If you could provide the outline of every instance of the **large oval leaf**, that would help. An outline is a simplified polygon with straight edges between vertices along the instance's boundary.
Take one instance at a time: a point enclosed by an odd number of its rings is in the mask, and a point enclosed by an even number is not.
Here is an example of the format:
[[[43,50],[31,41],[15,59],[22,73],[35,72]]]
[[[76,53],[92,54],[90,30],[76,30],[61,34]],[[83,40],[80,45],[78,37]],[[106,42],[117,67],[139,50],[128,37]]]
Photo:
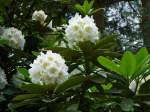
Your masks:
[[[123,76],[124,77],[128,79],[135,73],[136,67],[136,61],[135,57],[131,52],[127,51],[128,52],[125,52],[120,62],[120,67],[121,73]]]
[[[139,63],[140,64],[143,60],[144,59],[149,55],[148,50],[144,47],[145,48],[141,48],[136,55],[136,59],[137,63]]]
[[[121,75],[120,70],[120,69],[119,65],[108,59],[102,56],[101,55],[98,59],[98,61],[101,65],[114,72],[116,72],[116,73]]]

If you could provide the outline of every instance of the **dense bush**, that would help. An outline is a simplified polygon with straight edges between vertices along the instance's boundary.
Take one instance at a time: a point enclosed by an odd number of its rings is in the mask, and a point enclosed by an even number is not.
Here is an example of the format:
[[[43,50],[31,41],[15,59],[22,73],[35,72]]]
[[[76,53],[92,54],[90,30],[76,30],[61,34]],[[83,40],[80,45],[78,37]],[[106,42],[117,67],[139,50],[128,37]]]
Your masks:
[[[150,55],[145,47],[141,48],[136,52],[127,51],[123,52],[120,43],[116,37],[116,35],[102,35],[94,20],[92,15],[103,9],[99,8],[99,9],[94,8],[94,1],[89,2],[85,0],[82,5],[70,0],[1,0],[0,5],[0,53],[0,112],[149,112],[150,108],[150,75],[149,77],[150,67],[149,63],[150,59]]]

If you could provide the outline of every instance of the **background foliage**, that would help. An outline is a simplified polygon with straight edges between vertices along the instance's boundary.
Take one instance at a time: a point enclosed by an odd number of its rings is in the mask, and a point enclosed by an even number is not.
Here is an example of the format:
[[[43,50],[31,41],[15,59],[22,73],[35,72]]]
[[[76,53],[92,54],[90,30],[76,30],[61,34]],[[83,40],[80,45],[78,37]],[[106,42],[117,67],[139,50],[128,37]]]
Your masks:
[[[0,0],[0,35],[1,33],[1,27],[15,27],[21,30],[25,36],[26,42],[24,51],[10,48],[7,44],[7,40],[0,40],[0,67],[3,68],[7,75],[8,85],[2,90],[0,90],[0,112],[76,112],[149,112],[150,108],[150,80],[146,80],[146,77],[149,76],[149,71],[150,67],[149,62],[150,57],[148,51],[149,50],[148,44],[144,41],[148,42],[145,32],[148,32],[142,22],[145,17],[145,6],[143,1],[133,0],[134,1],[119,0],[115,2],[112,0],[106,2],[102,0],[88,1],[85,2],[81,0],[38,0]],[[62,55],[68,65],[70,75],[76,70],[79,72],[73,75],[65,82],[59,85],[47,85],[43,86],[31,83],[28,71],[30,62],[31,64],[43,49],[47,50],[51,50]],[[62,42],[67,43],[64,37],[64,30],[59,30],[55,32],[47,26],[52,19],[54,28],[63,24],[67,24],[68,21],[77,11],[84,16],[87,15],[93,15],[101,33],[100,39],[95,44],[88,41],[84,42],[81,42],[77,45],[78,49],[73,49],[68,47],[60,47]],[[43,26],[39,23],[32,20],[32,15],[35,10],[41,10],[42,8],[48,16],[46,20],[47,25]],[[130,86],[134,80],[137,83],[134,91]],[[146,45],[148,49],[144,48],[138,49]],[[98,22],[102,21],[100,25]]]

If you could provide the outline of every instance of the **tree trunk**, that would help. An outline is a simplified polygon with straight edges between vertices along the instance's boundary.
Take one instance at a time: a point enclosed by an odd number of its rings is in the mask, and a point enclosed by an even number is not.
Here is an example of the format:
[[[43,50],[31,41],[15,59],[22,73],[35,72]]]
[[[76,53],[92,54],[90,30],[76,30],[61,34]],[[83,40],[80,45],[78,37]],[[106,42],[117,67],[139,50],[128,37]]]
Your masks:
[[[102,10],[98,11],[98,12],[94,14],[94,19],[96,23],[96,24],[99,28],[103,28],[104,26],[104,10]],[[100,1],[96,1],[95,6],[97,8],[104,8],[105,7],[104,4],[100,3],[98,2]]]
[[[141,23],[142,29],[144,42],[144,46],[146,46],[150,52],[150,0],[142,0],[143,11],[142,20],[142,25]]]

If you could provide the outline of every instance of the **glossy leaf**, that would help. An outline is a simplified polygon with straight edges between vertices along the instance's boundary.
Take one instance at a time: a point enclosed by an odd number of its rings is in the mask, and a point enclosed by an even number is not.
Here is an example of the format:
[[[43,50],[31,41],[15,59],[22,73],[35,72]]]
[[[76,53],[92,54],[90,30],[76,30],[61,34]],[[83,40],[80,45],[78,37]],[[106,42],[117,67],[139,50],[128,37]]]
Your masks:
[[[112,61],[102,56],[101,55],[98,59],[98,62],[109,70],[110,70],[117,73],[117,74],[121,74],[119,65],[118,65]]]
[[[122,58],[120,62],[120,67],[121,73],[124,77],[128,78],[132,76],[135,72],[136,68],[136,60],[133,54],[132,53],[127,51],[127,53],[126,51]]]
[[[142,48],[137,52],[136,56],[136,60],[138,64],[139,63],[145,58],[149,55],[149,54],[146,48]]]
[[[136,71],[132,78],[133,79],[136,77],[140,76],[142,73],[143,75],[148,71],[146,70],[150,70],[150,65],[148,63],[150,60],[150,55],[149,55],[143,59],[136,67]]]
[[[125,78],[129,80],[129,79],[133,79],[132,80],[140,76],[140,74],[143,78],[144,74],[147,74],[150,69],[149,60],[150,62],[150,56],[147,51],[146,48],[142,48],[136,55],[132,54],[130,51],[126,51],[121,59],[117,64],[110,60],[104,57],[99,57],[98,60],[100,64],[107,68],[107,69],[117,73],[117,74],[121,75]]]

